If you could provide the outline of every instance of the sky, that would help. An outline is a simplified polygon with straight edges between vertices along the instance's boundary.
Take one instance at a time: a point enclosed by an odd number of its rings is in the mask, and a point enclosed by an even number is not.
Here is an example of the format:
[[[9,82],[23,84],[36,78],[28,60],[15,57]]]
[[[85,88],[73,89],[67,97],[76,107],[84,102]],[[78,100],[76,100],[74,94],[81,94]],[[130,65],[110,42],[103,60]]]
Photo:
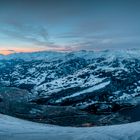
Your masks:
[[[0,0],[0,53],[5,54],[13,53],[18,52],[25,52],[42,51],[46,50],[51,51],[66,51],[89,50],[94,50],[117,49],[123,49],[140,48],[140,0]]]

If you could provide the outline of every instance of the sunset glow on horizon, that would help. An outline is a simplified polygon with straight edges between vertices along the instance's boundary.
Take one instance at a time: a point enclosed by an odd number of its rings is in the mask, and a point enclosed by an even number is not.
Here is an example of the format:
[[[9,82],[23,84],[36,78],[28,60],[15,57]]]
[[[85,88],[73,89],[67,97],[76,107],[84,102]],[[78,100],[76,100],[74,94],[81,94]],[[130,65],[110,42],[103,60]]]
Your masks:
[[[4,48],[0,47],[0,54],[4,55],[8,55],[14,53],[20,53],[33,52],[43,51],[47,51],[47,49],[42,49],[28,48],[23,48],[25,47],[21,48],[18,48],[12,47],[12,49],[10,48],[5,48],[7,47]]]
[[[16,50],[10,51],[12,50],[1,50],[0,48],[0,54],[4,55],[8,55],[14,53],[22,53],[31,52],[42,51],[40,50],[33,50],[35,51],[31,50]]]
[[[57,48],[53,47],[55,48],[47,47],[38,48],[32,47],[18,47],[20,48],[16,47],[1,47],[1,44],[0,47],[0,54],[5,55],[7,55],[15,53],[29,53],[33,52],[46,51],[53,51],[64,52],[71,51],[73,50],[63,47],[58,47],[60,48],[55,47]]]

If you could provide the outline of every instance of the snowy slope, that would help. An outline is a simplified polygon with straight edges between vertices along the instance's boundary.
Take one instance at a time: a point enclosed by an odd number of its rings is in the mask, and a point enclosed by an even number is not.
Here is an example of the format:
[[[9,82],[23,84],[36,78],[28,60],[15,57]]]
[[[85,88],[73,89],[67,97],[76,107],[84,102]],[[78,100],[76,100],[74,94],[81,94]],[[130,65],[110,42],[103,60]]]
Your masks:
[[[108,126],[98,127],[82,128],[62,127],[54,126],[43,124],[39,124],[22,120],[3,115],[0,114],[0,140],[47,140],[139,140],[140,138],[140,122],[133,123],[122,125]]]

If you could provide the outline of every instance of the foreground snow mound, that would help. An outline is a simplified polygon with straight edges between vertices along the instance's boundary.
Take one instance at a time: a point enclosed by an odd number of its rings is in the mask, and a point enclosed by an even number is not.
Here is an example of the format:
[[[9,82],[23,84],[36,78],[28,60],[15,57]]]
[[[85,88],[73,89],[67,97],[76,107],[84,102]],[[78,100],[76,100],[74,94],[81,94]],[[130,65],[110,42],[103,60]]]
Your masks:
[[[109,126],[98,127],[82,128],[62,127],[55,126],[42,124],[35,123],[26,121],[11,117],[3,115],[0,114],[0,140],[47,140],[136,140],[140,139],[140,122],[132,123],[123,125]]]

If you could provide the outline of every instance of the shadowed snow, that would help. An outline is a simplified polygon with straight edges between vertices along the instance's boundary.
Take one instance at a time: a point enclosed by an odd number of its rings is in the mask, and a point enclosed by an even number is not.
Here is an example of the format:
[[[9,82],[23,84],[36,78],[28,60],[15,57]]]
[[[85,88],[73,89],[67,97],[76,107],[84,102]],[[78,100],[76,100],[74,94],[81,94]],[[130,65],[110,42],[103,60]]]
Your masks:
[[[133,123],[122,125],[108,126],[98,127],[82,128],[62,127],[55,126],[43,124],[40,124],[26,121],[11,117],[3,115],[0,115],[0,140],[47,140],[133,140],[131,139],[136,140],[140,139],[140,122]]]

